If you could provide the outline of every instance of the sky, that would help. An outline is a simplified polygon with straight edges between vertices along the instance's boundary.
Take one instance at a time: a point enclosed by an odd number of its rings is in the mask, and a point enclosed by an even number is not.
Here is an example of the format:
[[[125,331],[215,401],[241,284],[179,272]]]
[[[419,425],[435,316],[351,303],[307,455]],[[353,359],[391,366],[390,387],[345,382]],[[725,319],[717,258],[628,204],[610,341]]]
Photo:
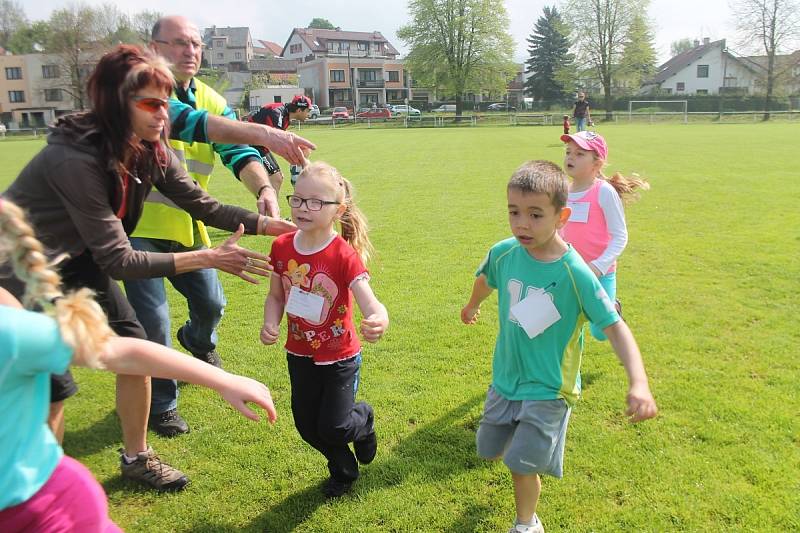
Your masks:
[[[76,0],[94,6],[112,2],[122,11],[130,14],[144,10],[157,11],[166,14],[182,14],[188,17],[202,29],[211,26],[249,26],[254,38],[275,41],[283,47],[293,27],[304,27],[315,17],[325,18],[342,29],[354,31],[380,31],[402,54],[408,50],[396,36],[396,29],[409,22],[406,1],[346,0],[325,0],[270,2],[243,0],[230,5],[218,0],[113,0]],[[713,40],[724,38],[733,41],[733,23],[728,0],[652,0],[649,15],[656,28],[656,47],[659,63],[669,60],[670,43],[682,38],[699,39],[709,37]],[[557,0],[505,0],[505,4],[510,20],[510,32],[516,43],[514,59],[521,63],[527,56],[527,38],[530,34],[545,5],[557,4]],[[69,5],[73,0],[36,0],[17,2],[23,6],[29,21],[47,19],[52,11]],[[227,5],[230,9],[218,9]]]

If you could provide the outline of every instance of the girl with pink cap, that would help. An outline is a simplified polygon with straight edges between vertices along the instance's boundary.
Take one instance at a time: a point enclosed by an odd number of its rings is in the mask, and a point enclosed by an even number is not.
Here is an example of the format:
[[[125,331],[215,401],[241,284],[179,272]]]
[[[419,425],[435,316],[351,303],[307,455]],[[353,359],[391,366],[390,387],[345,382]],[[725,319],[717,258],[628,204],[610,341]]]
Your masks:
[[[562,237],[574,247],[598,277],[601,284],[621,315],[621,304],[616,298],[616,261],[626,246],[628,237],[623,206],[623,202],[638,199],[637,189],[648,190],[650,185],[635,174],[627,178],[618,172],[610,177],[603,176],[602,169],[608,157],[608,147],[603,137],[595,132],[581,131],[574,134],[562,135],[561,139],[566,145],[564,169],[571,180],[567,205],[571,208],[570,218],[561,231]],[[601,329],[592,324],[591,333],[598,340],[607,340]]]

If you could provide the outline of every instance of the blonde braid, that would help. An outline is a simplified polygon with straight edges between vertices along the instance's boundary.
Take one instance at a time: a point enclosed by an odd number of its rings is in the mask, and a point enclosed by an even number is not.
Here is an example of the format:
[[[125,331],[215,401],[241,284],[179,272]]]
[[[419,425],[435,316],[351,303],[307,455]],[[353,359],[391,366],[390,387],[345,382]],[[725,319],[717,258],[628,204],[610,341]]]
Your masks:
[[[640,193],[636,190],[650,190],[650,184],[638,175],[634,173],[629,176],[624,176],[621,172],[616,172],[611,177],[601,176],[604,179],[613,187],[625,204],[637,201],[640,197]]]
[[[102,367],[98,356],[105,352],[107,342],[114,334],[108,325],[106,315],[94,299],[92,291],[85,288],[64,296],[60,288],[61,278],[46,258],[42,244],[36,237],[22,210],[13,203],[0,198],[0,262],[10,259],[15,275],[26,284],[23,303],[27,309],[39,305],[57,320],[63,341],[73,349],[75,363],[96,368]]]
[[[340,218],[340,222],[342,233],[342,237],[354,248],[361,258],[365,266],[374,253],[374,249],[368,237],[368,225],[366,217],[355,204],[353,200],[353,188],[351,183],[345,177],[340,177],[345,193],[344,201],[346,208]]]

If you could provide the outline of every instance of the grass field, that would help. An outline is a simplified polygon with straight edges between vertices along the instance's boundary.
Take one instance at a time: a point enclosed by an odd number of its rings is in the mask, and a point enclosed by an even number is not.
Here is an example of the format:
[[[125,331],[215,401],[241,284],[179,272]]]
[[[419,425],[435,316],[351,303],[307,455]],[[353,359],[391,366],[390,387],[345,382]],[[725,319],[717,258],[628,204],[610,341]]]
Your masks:
[[[279,346],[263,347],[258,340],[266,283],[256,287],[222,274],[229,304],[220,331],[220,350],[227,369],[263,380],[272,390],[280,417],[274,428],[238,417],[215,393],[188,385],[181,387],[181,411],[192,427],[192,433],[169,441],[151,434],[151,444],[164,458],[191,476],[192,484],[179,494],[156,494],[120,480],[117,453],[121,433],[114,409],[114,376],[78,370],[81,392],[68,402],[65,452],[86,463],[108,492],[113,518],[127,531],[399,531],[506,531],[514,516],[510,474],[502,464],[487,464],[475,457],[474,436],[490,374],[491,353],[496,331],[496,296],[486,302],[480,324],[471,328],[459,324],[459,311],[468,296],[475,269],[491,244],[508,236],[504,183],[523,160],[539,158],[562,160],[557,128],[495,128],[433,130],[306,130],[319,147],[315,158],[330,161],[356,184],[359,205],[369,217],[378,257],[371,265],[374,290],[390,311],[391,328],[380,344],[366,346],[360,396],[376,406],[379,454],[347,497],[327,503],[318,491],[327,474],[323,458],[300,439],[292,425],[285,357]],[[796,123],[742,125],[600,126],[610,145],[610,170],[635,171],[649,178],[653,188],[627,210],[630,241],[620,263],[619,290],[627,319],[642,349],[661,416],[634,427],[622,418],[626,384],[624,372],[607,345],[588,340],[583,366],[584,396],[574,411],[567,440],[564,479],[545,479],[538,513],[548,531],[787,531],[800,529],[800,365],[796,305],[800,263],[800,188],[796,157],[787,141],[799,132]],[[39,140],[0,144],[0,191],[43,144]],[[252,207],[252,197],[223,170],[217,168],[210,192],[226,201]],[[172,293],[173,330],[186,318],[185,305]],[[268,251],[268,240],[249,236],[244,244]]]

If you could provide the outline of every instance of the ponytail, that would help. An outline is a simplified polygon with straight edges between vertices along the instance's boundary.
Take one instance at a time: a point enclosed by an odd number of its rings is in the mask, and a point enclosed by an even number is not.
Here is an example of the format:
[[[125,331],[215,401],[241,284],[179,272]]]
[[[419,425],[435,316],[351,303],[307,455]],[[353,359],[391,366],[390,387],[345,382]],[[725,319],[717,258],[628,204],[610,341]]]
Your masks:
[[[36,238],[33,230],[19,207],[0,197],[0,260],[10,259],[15,275],[26,284],[23,305],[28,309],[39,305],[58,322],[62,340],[73,349],[73,358],[79,365],[97,368],[103,367],[98,357],[106,351],[107,342],[114,334],[108,325],[106,316],[98,303],[94,300],[92,291],[84,288],[65,296],[60,289],[61,279],[45,256],[41,242]]]
[[[353,202],[353,188],[351,183],[344,177],[340,177],[345,193],[344,203],[346,207],[340,218],[341,232],[343,238],[356,250],[365,265],[374,253],[374,249],[368,237],[368,226],[366,217]]]
[[[638,175],[634,173],[627,177],[619,172],[615,172],[611,177],[601,176],[604,179],[613,187],[624,203],[632,203],[636,201],[641,197],[637,190],[650,190],[650,184]]]

